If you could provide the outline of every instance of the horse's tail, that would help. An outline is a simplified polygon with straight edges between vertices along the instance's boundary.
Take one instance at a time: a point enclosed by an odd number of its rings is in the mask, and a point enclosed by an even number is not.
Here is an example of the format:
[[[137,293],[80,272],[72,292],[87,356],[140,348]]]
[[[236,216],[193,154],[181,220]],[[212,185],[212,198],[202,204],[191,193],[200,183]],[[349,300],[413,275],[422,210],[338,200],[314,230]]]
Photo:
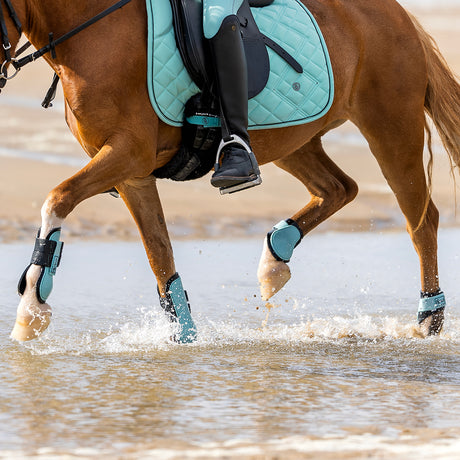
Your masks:
[[[411,14],[410,16],[418,33],[426,57],[428,77],[428,84],[425,99],[425,109],[432,120],[437,130],[443,144],[450,158],[453,165],[460,167],[460,84],[446,62],[433,38],[426,32],[418,21]],[[426,127],[428,142],[428,147],[430,154],[429,177],[431,181],[432,147],[430,126],[426,122]]]

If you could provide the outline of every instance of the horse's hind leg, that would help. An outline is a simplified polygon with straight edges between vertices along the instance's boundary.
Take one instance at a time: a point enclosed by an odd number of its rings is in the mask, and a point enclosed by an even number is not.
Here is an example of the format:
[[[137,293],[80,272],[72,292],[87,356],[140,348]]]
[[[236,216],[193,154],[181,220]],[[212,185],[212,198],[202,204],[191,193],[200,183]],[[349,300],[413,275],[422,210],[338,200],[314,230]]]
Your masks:
[[[285,285],[290,278],[290,271],[287,264],[294,248],[303,236],[355,198],[358,191],[357,184],[338,167],[327,155],[323,149],[319,135],[292,154],[274,163],[301,181],[307,188],[311,195],[311,199],[307,205],[288,220],[280,223],[267,236],[264,242],[264,247],[258,270],[258,276],[262,299],[268,300]]]
[[[439,285],[437,258],[437,234],[439,215],[438,211],[431,199],[426,180],[423,158],[425,117],[423,107],[423,98],[407,94],[406,105],[396,103],[392,112],[388,113],[391,108],[375,101],[371,108],[366,104],[367,110],[362,110],[356,123],[368,141],[372,152],[376,158],[385,177],[395,196],[407,222],[407,229],[420,260],[421,278],[421,297],[418,317],[421,332],[425,335],[438,334],[443,324],[445,299]],[[386,94],[383,100],[390,100],[392,95]]]

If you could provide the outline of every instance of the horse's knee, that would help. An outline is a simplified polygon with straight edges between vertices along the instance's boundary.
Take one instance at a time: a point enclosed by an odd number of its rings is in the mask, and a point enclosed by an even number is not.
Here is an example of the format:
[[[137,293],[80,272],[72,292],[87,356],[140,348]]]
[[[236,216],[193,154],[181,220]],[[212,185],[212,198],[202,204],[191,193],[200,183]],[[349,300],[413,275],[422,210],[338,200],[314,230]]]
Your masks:
[[[76,205],[71,190],[63,184],[61,184],[52,190],[48,195],[41,209],[42,221],[49,220],[55,220],[60,222],[67,217]],[[54,225],[55,227],[60,225]]]

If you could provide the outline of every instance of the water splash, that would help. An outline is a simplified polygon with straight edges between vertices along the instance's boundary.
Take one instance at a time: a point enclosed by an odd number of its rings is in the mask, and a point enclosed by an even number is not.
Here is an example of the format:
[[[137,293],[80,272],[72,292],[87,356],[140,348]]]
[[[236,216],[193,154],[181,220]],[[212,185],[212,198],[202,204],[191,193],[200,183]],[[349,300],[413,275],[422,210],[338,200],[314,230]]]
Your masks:
[[[270,312],[275,306],[270,304],[264,319],[257,325],[250,325],[230,317],[224,320],[214,320],[198,315],[196,321],[199,333],[197,342],[186,346],[193,348],[201,347],[264,346],[292,346],[296,344],[314,343],[321,344],[344,342],[397,342],[411,341],[457,345],[460,343],[460,319],[447,315],[446,326],[440,336],[423,339],[411,315],[389,316],[382,316],[359,313],[351,315],[316,316],[293,323],[269,321]],[[25,348],[38,355],[69,354],[73,355],[86,354],[127,354],[169,350],[185,346],[172,343],[171,338],[177,331],[177,324],[170,323],[161,310],[143,307],[138,309],[139,316],[135,318],[121,318],[103,328],[81,332],[74,332],[64,336],[57,333],[58,326],[54,326],[36,341],[25,343]]]

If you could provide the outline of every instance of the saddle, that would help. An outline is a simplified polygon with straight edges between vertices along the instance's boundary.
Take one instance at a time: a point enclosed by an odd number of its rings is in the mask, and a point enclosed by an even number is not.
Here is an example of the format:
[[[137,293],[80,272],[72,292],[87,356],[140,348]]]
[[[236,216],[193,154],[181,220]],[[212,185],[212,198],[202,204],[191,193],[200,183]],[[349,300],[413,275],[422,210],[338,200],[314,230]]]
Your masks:
[[[151,103],[159,118],[171,126],[182,127],[182,145],[176,155],[165,165],[153,171],[155,177],[180,181],[196,179],[208,173],[214,165],[217,151],[221,139],[220,110],[214,75],[214,65],[208,40],[204,39],[203,24],[203,0],[146,0],[148,24],[148,59],[147,82]],[[328,111],[333,102],[334,86],[332,69],[326,45],[316,21],[301,0],[244,0],[237,14],[240,24],[248,71],[248,129],[267,129],[304,124],[320,118]]]
[[[202,0],[170,0],[173,16],[173,21],[176,43],[185,66],[195,84],[203,91],[211,89],[214,81],[213,66],[207,42],[204,38],[202,19],[202,13],[203,7]],[[250,0],[244,1],[237,14],[240,22],[244,49],[246,57],[248,73],[248,99],[252,98],[259,94],[266,86],[270,72],[270,63],[267,50],[268,46],[290,64],[297,72],[302,73],[302,66],[283,48],[260,31],[253,17],[250,7],[260,8],[272,4],[275,0]]]

